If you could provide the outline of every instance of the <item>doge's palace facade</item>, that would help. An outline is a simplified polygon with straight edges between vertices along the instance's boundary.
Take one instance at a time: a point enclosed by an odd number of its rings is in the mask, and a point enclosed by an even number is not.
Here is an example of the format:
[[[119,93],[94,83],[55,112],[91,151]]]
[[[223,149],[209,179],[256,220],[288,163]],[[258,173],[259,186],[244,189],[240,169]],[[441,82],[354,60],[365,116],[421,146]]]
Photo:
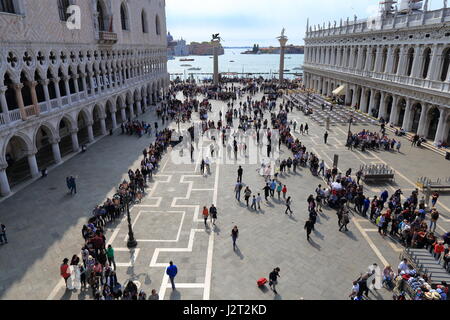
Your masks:
[[[31,177],[37,177],[40,170],[56,163],[60,163],[65,155],[79,151],[81,145],[92,142],[128,119],[132,119],[160,100],[168,87],[165,0],[0,0],[0,195],[8,195],[12,186]],[[69,29],[66,22],[69,16],[66,12],[70,5],[80,6],[81,29]]]
[[[341,86],[345,88],[345,103],[380,119],[426,138],[438,145],[443,143],[450,144],[450,9],[445,7],[438,10],[427,11],[428,0],[425,5],[423,11],[402,14],[398,12],[384,13],[375,19],[357,20],[357,19],[335,22],[313,27],[308,25],[305,40],[304,82],[306,87],[331,97],[333,90]]]

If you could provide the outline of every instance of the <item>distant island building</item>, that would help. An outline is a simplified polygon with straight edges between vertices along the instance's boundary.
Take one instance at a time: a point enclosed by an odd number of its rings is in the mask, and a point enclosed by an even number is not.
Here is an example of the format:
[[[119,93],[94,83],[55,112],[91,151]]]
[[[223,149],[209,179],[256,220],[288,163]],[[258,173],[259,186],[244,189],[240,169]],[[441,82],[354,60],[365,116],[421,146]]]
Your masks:
[[[190,55],[213,55],[214,53],[214,47],[212,42],[204,42],[200,43],[196,42],[190,42],[192,43],[188,46],[189,48]],[[224,54],[224,49],[221,44],[219,44],[218,52],[219,56]]]
[[[255,44],[252,49],[241,53],[244,54],[279,54],[280,52],[280,47],[275,47],[269,46],[271,47],[260,48],[258,44]],[[304,54],[304,46],[296,46],[291,44],[291,45],[285,47],[285,53],[288,54]]]
[[[181,56],[187,56],[190,54],[188,45],[187,45],[185,40],[181,38],[180,40],[174,40],[172,35],[168,31],[167,38],[167,43],[168,57]]]

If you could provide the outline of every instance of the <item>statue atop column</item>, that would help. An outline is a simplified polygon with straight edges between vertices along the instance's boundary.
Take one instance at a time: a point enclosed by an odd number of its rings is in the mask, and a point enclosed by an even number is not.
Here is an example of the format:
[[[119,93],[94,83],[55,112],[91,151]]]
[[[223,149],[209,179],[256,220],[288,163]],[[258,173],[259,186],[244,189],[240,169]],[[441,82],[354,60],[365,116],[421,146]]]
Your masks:
[[[220,34],[218,33],[216,34],[212,34],[212,40],[210,41],[216,41],[221,42],[223,39],[219,36]]]

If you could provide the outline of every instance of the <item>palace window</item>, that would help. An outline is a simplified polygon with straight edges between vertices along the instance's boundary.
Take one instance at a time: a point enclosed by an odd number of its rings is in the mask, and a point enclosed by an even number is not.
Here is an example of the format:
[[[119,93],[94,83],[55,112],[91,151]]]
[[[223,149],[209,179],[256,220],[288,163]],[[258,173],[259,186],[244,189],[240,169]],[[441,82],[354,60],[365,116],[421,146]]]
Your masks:
[[[415,49],[411,48],[408,50],[407,61],[407,70],[406,74],[407,76],[411,76],[412,70],[414,59],[414,50]]]
[[[59,16],[61,21],[66,21],[68,20],[70,15],[67,12],[67,10],[70,5],[70,1],[68,0],[57,0]]]
[[[426,48],[423,55],[423,65],[422,78],[425,79],[426,79],[428,74],[430,62],[431,60],[431,50],[430,48]]]
[[[142,32],[144,33],[148,33],[147,16],[145,11],[143,10],[142,9],[141,16]]]
[[[105,16],[103,4],[102,5],[101,1],[98,1],[97,4],[98,22],[99,31],[106,31],[105,24]]]
[[[156,29],[156,33],[157,35],[161,35],[160,22],[159,16],[157,14],[155,19]]]
[[[449,73],[450,61],[450,47],[445,49],[442,56],[443,62],[441,76],[441,81],[445,81],[447,79],[448,71]]]
[[[388,50],[385,46],[383,49],[382,58],[382,64],[381,71],[384,72],[386,71],[387,56]]]
[[[127,13],[128,15],[125,3],[122,3],[120,9],[121,22],[122,30],[129,30],[128,18]]]
[[[0,12],[15,13],[16,13],[15,7],[14,4],[14,0],[0,0]]]
[[[400,54],[400,50],[398,47],[397,50],[396,48],[394,52],[393,73],[396,74],[397,74],[398,70]]]

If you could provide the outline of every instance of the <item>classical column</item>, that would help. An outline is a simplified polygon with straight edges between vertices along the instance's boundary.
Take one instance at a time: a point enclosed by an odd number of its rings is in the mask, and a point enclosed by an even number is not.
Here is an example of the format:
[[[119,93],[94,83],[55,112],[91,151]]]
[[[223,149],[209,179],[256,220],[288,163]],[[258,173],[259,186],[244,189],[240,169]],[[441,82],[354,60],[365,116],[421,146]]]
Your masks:
[[[350,96],[350,84],[347,83],[346,86],[345,104],[346,105],[350,105],[352,101],[352,96]]]
[[[122,122],[126,122],[128,120],[126,116],[126,109],[124,108],[119,109],[121,110],[121,114]]]
[[[450,67],[449,67],[447,75],[445,82],[450,82]]]
[[[214,40],[212,41],[213,47],[213,82],[216,87],[219,83],[219,68],[218,49],[219,44],[220,46],[220,41],[218,40]],[[159,73],[159,67],[157,72]]]
[[[49,93],[48,89],[48,85],[50,81],[51,80],[45,79],[43,80],[39,80],[40,83],[43,88],[45,100],[46,106],[47,104],[47,109],[48,111],[51,110],[50,96]]]
[[[437,70],[439,57],[438,50],[438,45],[434,44],[432,47],[432,53],[429,70],[428,73],[426,80],[436,80],[438,77]]]
[[[377,72],[381,72],[382,60],[383,49],[382,46],[377,46],[376,57],[375,62],[375,66],[373,71]]]
[[[379,109],[378,118],[379,119],[383,118],[386,122],[386,111],[387,105],[385,100],[386,94],[385,92],[381,91],[380,100],[380,105]]]
[[[59,145],[60,139],[58,138],[51,141],[52,149],[53,154],[56,164],[58,164],[62,161],[61,156]]]
[[[58,106],[61,107],[62,105],[61,95],[59,85],[60,78],[58,77],[51,79],[54,83],[55,90],[56,96],[56,98],[58,102]]]
[[[365,113],[367,113],[368,109],[368,96],[367,92],[363,87],[362,92],[362,96],[360,110],[361,111]]]
[[[14,84],[13,87],[15,91],[16,96],[16,100],[18,104],[19,109],[22,120],[27,120],[23,99],[21,91],[22,87],[23,89],[23,84],[19,83],[20,84]]]
[[[279,75],[279,81],[281,84],[284,80],[284,73],[285,53],[285,47],[288,40],[289,39],[285,36],[284,35],[284,29],[280,37],[278,37],[278,40],[280,44],[280,56]]]
[[[417,135],[422,136],[424,136],[426,133],[426,127],[428,111],[430,107],[430,105],[428,104],[422,104],[421,114],[420,116],[419,125],[417,131]]]
[[[63,79],[65,85],[66,93],[68,101],[68,104],[71,104],[72,100],[71,101],[71,96],[69,82],[69,78],[68,76],[64,76]]]
[[[364,70],[365,71],[372,71],[370,70],[372,59],[372,46],[369,46],[367,50],[366,57],[366,64]]]
[[[434,143],[436,144],[440,143],[443,139],[445,135],[444,129],[445,127],[447,114],[447,110],[444,108],[439,108],[440,114],[439,120]]]
[[[142,99],[143,98],[139,98],[138,100],[137,101],[136,99],[137,111],[138,115],[142,114],[142,109],[141,104]],[[141,99],[140,101],[139,99],[140,99]]]
[[[368,111],[367,113],[371,116],[373,115],[372,112],[375,106],[376,96],[376,91],[373,89],[371,89],[370,101]]]
[[[91,90],[91,95],[94,95],[95,94],[94,79],[93,81],[94,75],[95,74],[91,72],[90,71],[88,75],[89,77],[90,84]]]
[[[36,116],[39,116],[40,114],[40,110],[37,97],[36,90],[37,81],[29,81],[25,84],[28,86],[29,86],[31,94],[31,98],[33,105],[35,109]]]
[[[82,73],[80,74],[82,78],[83,90],[85,93],[86,91],[86,97],[87,95],[87,87],[86,76],[88,76],[84,73]]]
[[[8,86],[0,86],[0,105],[2,110],[3,118],[6,124],[10,122],[9,112],[6,98],[5,94],[8,88],[6,87]]]
[[[402,76],[405,74],[407,66],[406,67],[406,62],[407,54],[406,50],[404,46],[401,46],[400,48],[399,57],[399,61],[398,66],[397,75]]]
[[[360,70],[361,68],[363,53],[363,46],[358,46],[358,53],[356,59],[357,59],[356,66],[356,70]]]
[[[117,128],[116,110],[113,110],[111,113],[112,124],[112,128],[113,130]]]
[[[0,165],[0,195],[5,196],[9,195],[11,192],[10,186],[8,180],[6,172],[7,164],[4,164]]]
[[[78,129],[76,128],[71,130],[70,131],[72,142],[73,153],[74,152],[78,152],[80,148],[79,145],[77,133],[78,133]]]
[[[128,104],[128,107],[130,111],[130,117],[132,120],[135,116],[133,108],[133,103],[129,103],[131,104]]]
[[[392,73],[393,61],[393,48],[392,46],[388,46],[387,56],[386,67],[384,72],[390,74],[388,73]]]
[[[411,130],[412,121],[411,117],[412,113],[412,102],[410,98],[407,98],[406,101],[406,106],[405,113],[402,126],[405,131],[407,132]]]
[[[90,143],[94,141],[93,127],[91,126],[93,126],[93,122],[91,121],[87,123],[88,137],[88,139]]]
[[[341,47],[340,46],[336,49],[338,49],[337,52],[336,61],[335,66],[341,66],[342,55],[341,51]]]
[[[79,76],[78,74],[74,74],[72,77],[74,84],[75,94],[79,95],[79,91],[78,80]]]
[[[142,98],[141,105],[142,103],[141,108],[142,106],[142,110],[144,113],[147,107],[148,107],[147,94],[147,92]]]
[[[358,90],[357,86],[355,86],[353,92],[352,101],[351,106],[354,107],[357,103],[357,95],[358,91],[357,88]]]
[[[106,123],[104,116],[103,118],[101,118],[99,119],[101,127],[101,133],[102,135],[106,135],[107,134]]]
[[[101,84],[100,79],[100,75],[97,71],[95,74],[95,76],[97,80],[97,85],[99,93],[100,92],[103,86]]]
[[[392,107],[390,115],[389,123],[393,124],[391,125],[396,125],[398,121],[398,115],[399,117],[398,108],[398,96],[393,95]]]
[[[38,177],[39,175],[39,171],[35,155],[37,153],[33,152],[32,152],[27,155],[30,172],[33,178]]]
[[[421,63],[423,59],[423,47],[420,47],[416,46],[414,53],[414,58],[413,65],[411,73],[411,77],[416,78],[420,77],[419,76]]]

